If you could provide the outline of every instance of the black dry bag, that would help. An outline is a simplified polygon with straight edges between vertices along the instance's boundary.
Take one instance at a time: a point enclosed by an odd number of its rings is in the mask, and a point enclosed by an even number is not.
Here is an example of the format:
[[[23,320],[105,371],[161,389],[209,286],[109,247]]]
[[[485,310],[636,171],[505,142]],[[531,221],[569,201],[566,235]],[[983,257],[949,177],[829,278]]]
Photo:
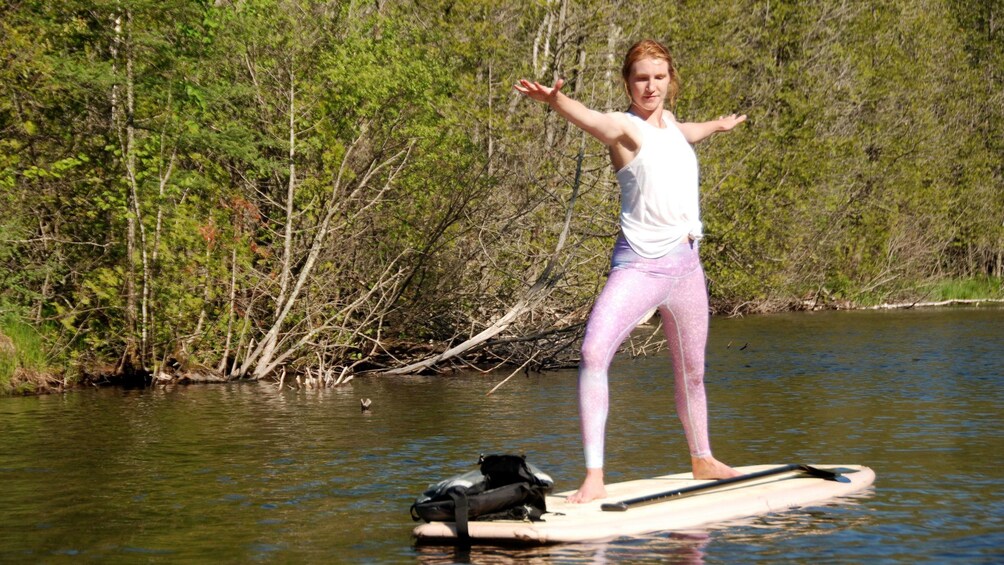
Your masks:
[[[414,520],[455,522],[459,539],[469,538],[467,520],[527,519],[538,520],[546,511],[545,497],[553,487],[553,480],[545,473],[525,461],[525,457],[512,455],[490,455],[480,457],[480,469],[452,477],[430,486],[411,507],[411,514]]]

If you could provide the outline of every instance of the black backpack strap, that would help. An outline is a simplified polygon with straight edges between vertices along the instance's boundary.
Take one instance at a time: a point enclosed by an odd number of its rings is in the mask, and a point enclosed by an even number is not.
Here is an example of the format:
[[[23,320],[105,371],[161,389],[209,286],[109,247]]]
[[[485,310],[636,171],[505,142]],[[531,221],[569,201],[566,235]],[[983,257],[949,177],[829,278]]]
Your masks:
[[[457,534],[458,539],[469,540],[468,515],[468,501],[466,492],[461,489],[450,489],[448,493],[454,502],[454,511]]]

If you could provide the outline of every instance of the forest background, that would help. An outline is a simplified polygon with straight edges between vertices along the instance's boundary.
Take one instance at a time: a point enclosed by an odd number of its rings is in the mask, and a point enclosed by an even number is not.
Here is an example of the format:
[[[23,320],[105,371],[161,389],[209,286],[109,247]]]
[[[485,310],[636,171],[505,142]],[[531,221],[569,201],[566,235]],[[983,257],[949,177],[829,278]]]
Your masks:
[[[457,366],[544,369],[574,364],[585,315],[604,280],[617,221],[619,191],[603,148],[545,108],[512,92],[516,79],[567,80],[566,93],[601,111],[623,110],[627,102],[618,75],[623,53],[638,38],[663,40],[675,55],[683,88],[674,112],[683,121],[701,121],[736,111],[750,115],[747,124],[697,146],[702,171],[703,254],[713,312],[726,315],[962,297],[1000,297],[1004,258],[1004,0],[755,1],[491,0],[322,1],[318,0],[5,0],[0,32],[0,390],[25,393],[87,381],[273,379],[332,385],[363,372],[430,372]]]

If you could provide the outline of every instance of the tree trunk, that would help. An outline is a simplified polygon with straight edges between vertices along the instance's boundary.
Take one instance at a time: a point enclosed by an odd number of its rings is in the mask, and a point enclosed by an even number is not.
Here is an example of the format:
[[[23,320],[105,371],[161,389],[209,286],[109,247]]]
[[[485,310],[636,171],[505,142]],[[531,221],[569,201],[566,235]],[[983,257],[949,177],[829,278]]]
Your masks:
[[[125,348],[118,370],[130,370],[141,364],[142,339],[136,340],[142,330],[139,320],[138,312],[139,308],[136,283],[137,273],[136,261],[140,245],[137,241],[137,234],[142,225],[139,210],[135,176],[134,119],[133,65],[129,28],[129,11],[117,15],[114,21],[115,36],[112,50],[117,62],[120,49],[124,52],[126,72],[125,81],[125,107],[120,109],[118,98],[118,85],[113,86],[112,104],[113,123],[123,123],[124,133],[119,131],[120,144],[125,161],[127,194],[126,229],[126,260],[127,264],[125,286],[126,299],[125,312],[126,329]]]
[[[223,353],[217,370],[222,373],[226,368],[230,355],[230,351],[233,335],[233,328],[236,298],[237,250],[236,243],[231,253],[231,267],[230,290],[227,309],[227,327]],[[231,370],[230,377],[235,376]]]

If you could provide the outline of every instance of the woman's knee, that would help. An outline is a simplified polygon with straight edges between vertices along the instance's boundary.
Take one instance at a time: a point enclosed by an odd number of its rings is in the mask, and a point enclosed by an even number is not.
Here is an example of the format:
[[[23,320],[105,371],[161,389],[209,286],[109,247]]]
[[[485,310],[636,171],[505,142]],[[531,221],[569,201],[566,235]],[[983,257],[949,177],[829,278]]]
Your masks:
[[[609,344],[599,340],[591,340],[587,338],[583,342],[580,351],[580,365],[584,367],[595,368],[603,367],[610,362],[609,358]]]
[[[674,376],[678,382],[683,381],[688,385],[702,385],[704,380],[705,370],[704,363],[704,359],[687,358],[681,359],[679,356],[671,355],[671,364]]]

